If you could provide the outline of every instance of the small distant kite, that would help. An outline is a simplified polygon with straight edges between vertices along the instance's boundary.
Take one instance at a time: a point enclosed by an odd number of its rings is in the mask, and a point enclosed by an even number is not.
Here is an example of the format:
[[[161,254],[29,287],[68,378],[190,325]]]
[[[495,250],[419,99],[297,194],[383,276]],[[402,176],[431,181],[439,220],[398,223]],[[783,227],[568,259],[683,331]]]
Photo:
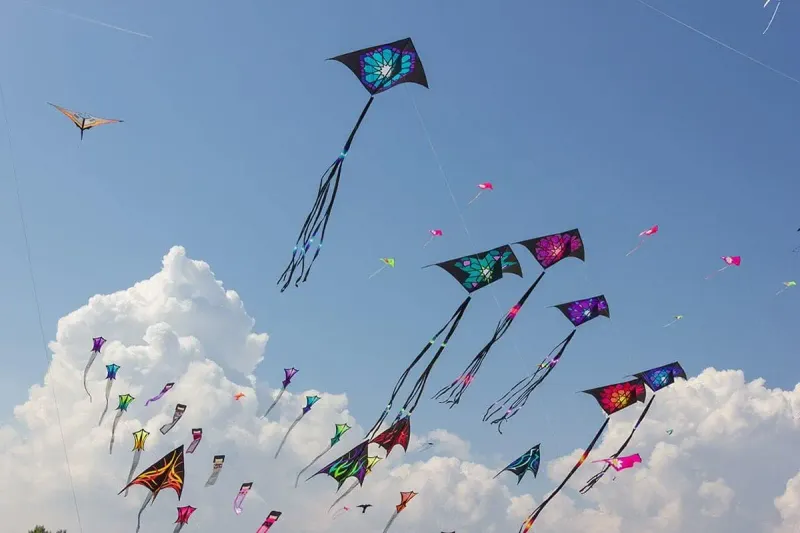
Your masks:
[[[495,478],[505,471],[511,472],[517,476],[519,484],[527,471],[533,472],[534,478],[537,476],[540,464],[540,443],[531,448],[495,475],[494,478]]]
[[[776,291],[776,295],[778,295],[784,292],[791,287],[793,287],[797,285],[795,281],[790,281],[786,282],[783,282],[784,287],[777,292]]]
[[[343,508],[337,510],[332,516],[332,520],[334,520],[346,512],[347,512],[351,509],[347,506],[343,506]]]
[[[213,458],[212,472],[205,484],[205,488],[211,486],[215,484],[220,474],[224,464],[225,459],[225,455],[215,455]]]
[[[173,382],[168,382],[162,389],[159,394],[147,400],[145,404],[145,407],[149,405],[149,403],[157,401],[163,397],[169,390],[174,387],[175,383]]]
[[[141,525],[141,516],[148,503],[154,500],[160,491],[167,489],[174,490],[180,500],[184,483],[185,471],[183,444],[166,455],[146,469],[124,487],[118,494],[121,494],[134,485],[139,485],[147,488],[149,492],[142,505],[137,516],[137,526],[136,533],[138,533]]]
[[[671,436],[673,433],[673,429],[670,429],[666,430],[667,435]]]
[[[762,31],[762,35],[766,34],[774,20],[779,8],[781,4],[781,0],[778,0],[777,4],[775,8],[767,26],[763,32]],[[763,7],[766,8],[768,4],[769,4],[771,0],[766,0],[766,1]]]
[[[108,119],[96,117],[88,114],[70,110],[48,102],[48,103],[70,119],[80,130],[81,140],[82,140],[85,131],[98,126],[115,123],[121,123],[124,121],[117,119]]]
[[[429,229],[430,238],[425,243],[423,247],[424,248],[432,242],[436,237],[440,237],[444,235],[441,229],[431,229],[430,231]]]
[[[373,506],[371,505],[373,504],[361,504],[357,505],[357,507],[362,509],[362,514],[365,514],[368,508]]]
[[[311,409],[315,403],[321,399],[318,395],[311,396],[306,396],[306,405],[303,407],[301,412],[289,427],[280,444],[278,448],[274,457],[277,458],[281,451],[289,435],[295,427],[302,419]]]
[[[274,408],[281,398],[291,381],[294,376],[299,370],[295,368],[284,369],[285,377],[282,383],[282,387],[270,406],[262,417],[262,419],[267,417],[270,412]]]
[[[133,433],[134,441],[134,447],[132,451],[134,452],[131,468],[126,482],[129,483],[133,477],[134,472],[139,463],[140,458],[144,448],[146,440],[150,433],[143,428],[138,431]],[[129,488],[124,489],[124,497],[127,497]]]
[[[202,428],[194,428],[191,430],[192,436],[192,441],[186,449],[186,453],[193,453],[202,440],[203,432]]]
[[[665,328],[670,326],[683,319],[683,315],[675,315],[672,321],[671,321],[663,326]]]
[[[238,392],[235,396],[234,394],[234,399],[238,401],[239,400],[243,397],[245,397],[245,394],[241,392]]]
[[[605,463],[613,468],[617,472],[633,467],[636,463],[641,463],[641,458],[638,453],[629,456],[619,457],[613,457],[592,461],[594,463]]]
[[[413,450],[417,453],[420,453],[428,450],[434,447],[437,443],[430,441],[423,444],[417,450]]]
[[[741,261],[741,256],[721,256],[721,258],[726,264],[725,266],[719,269],[715,272],[705,278],[706,280],[710,279],[714,277],[719,273],[723,271],[732,266],[740,267]]]
[[[178,515],[177,519],[175,523],[176,525],[172,533],[179,533],[185,524],[187,524],[190,517],[197,508],[190,506],[177,507]]]
[[[378,274],[388,267],[395,268],[395,259],[390,257],[379,258],[381,262],[384,263],[382,267],[370,275],[368,279],[371,279]]]
[[[267,533],[272,525],[279,519],[283,512],[273,510],[270,513],[262,524],[256,532],[257,533]]]
[[[393,522],[397,517],[407,506],[411,499],[413,499],[418,493],[411,491],[407,492],[400,492],[401,500],[400,505],[396,505],[396,511],[394,512],[384,528],[383,533],[387,533]]]
[[[110,364],[106,366],[107,374],[106,379],[107,381],[105,393],[105,407],[98,422],[98,426],[100,426],[108,410],[109,398],[110,393],[113,383],[116,379],[116,375],[121,366],[114,364]]]
[[[488,191],[493,191],[493,184],[490,182],[485,182],[477,185],[480,190],[470,201],[467,205],[469,206],[479,198],[483,192]]]
[[[115,439],[115,433],[117,425],[120,419],[124,412],[128,412],[126,411],[135,398],[127,393],[123,395],[119,395],[119,400],[118,404],[117,413],[114,419],[112,426],[111,436],[109,448],[109,454],[111,454],[113,450],[113,446]]]
[[[348,431],[352,427],[345,423],[346,424],[335,424],[335,434],[330,440],[330,444],[317,455],[309,464],[298,472],[295,483],[295,488],[298,486],[299,480],[302,474],[311,467],[312,467],[314,463],[322,457],[329,451],[339,442],[342,435]]]
[[[253,485],[253,482],[247,482],[242,484],[238,493],[234,500],[234,510],[237,515],[241,515],[242,511],[243,502]]]
[[[655,225],[650,228],[639,233],[639,237],[640,239],[638,244],[626,254],[626,257],[632,254],[647,242],[648,238],[654,235],[659,231],[659,225]]]
[[[92,397],[88,390],[86,382],[88,372],[98,354],[99,354],[104,344],[107,342],[105,338],[101,337],[93,338],[93,346],[91,352],[90,357],[84,370],[83,378],[83,382],[84,388],[91,402],[92,401]]]
[[[178,403],[175,408],[172,421],[170,423],[163,425],[160,429],[161,435],[166,435],[179,421],[182,417],[188,406]]]

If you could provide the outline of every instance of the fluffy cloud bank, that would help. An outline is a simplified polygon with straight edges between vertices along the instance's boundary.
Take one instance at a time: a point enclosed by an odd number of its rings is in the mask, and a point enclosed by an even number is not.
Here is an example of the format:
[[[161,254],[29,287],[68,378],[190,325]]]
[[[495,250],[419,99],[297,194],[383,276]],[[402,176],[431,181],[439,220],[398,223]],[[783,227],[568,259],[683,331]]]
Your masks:
[[[128,498],[117,496],[131,464],[132,433],[143,427],[151,432],[139,471],[179,444],[189,444],[191,427],[203,427],[203,440],[195,454],[186,456],[186,483],[181,504],[199,508],[184,533],[254,532],[272,508],[284,513],[273,532],[314,533],[346,529],[353,533],[381,531],[404,489],[421,493],[392,526],[397,531],[514,532],[538,500],[515,485],[514,476],[491,478],[503,464],[483,465],[468,461],[470,445],[442,428],[412,441],[412,449],[425,439],[441,443],[429,453],[404,456],[398,449],[369,476],[365,490],[356,490],[344,504],[373,503],[373,507],[363,516],[357,508],[332,520],[327,511],[334,498],[335,483],[327,477],[293,488],[296,472],[327,445],[335,422],[353,425],[337,449],[342,452],[356,443],[364,431],[349,414],[347,396],[317,389],[286,393],[267,421],[258,419],[273,398],[256,387],[254,372],[263,357],[268,335],[254,332],[254,324],[235,291],[225,290],[206,263],[189,259],[183,248],[175,247],[164,257],[162,271],[124,291],[91,297],[87,305],[60,319],[56,339],[49,344],[54,356],[42,385],[32,385],[27,401],[14,408],[16,424],[0,427],[0,509],[3,531],[23,532],[38,523],[79,532],[51,388],[54,384],[84,533],[132,533],[145,488],[135,487]],[[624,531],[671,533],[702,530],[706,533],[797,533],[800,523],[800,384],[792,391],[766,388],[763,380],[746,381],[742,372],[708,369],[698,376],[662,391],[629,450],[642,454],[643,464],[616,477],[609,475],[584,498],[574,492],[599,466],[586,464],[541,516],[533,530],[544,533],[618,533]],[[105,384],[104,365],[112,362],[122,366],[112,392],[112,410],[118,394],[129,393],[137,398],[120,421],[113,456],[107,452],[113,411],[98,428]],[[143,514],[142,532],[168,530],[176,515],[176,497],[171,491],[163,494]],[[626,436],[639,412],[616,414],[593,459],[611,454]],[[544,464],[539,480],[526,480],[528,487],[553,486],[562,479],[581,453],[577,451]],[[272,459],[278,443],[304,403],[304,395],[315,393],[324,397],[293,432],[279,460]],[[81,381],[92,337],[100,334],[110,340],[90,371],[89,385],[95,400],[89,403]],[[226,463],[216,486],[204,488],[214,454],[225,453]],[[256,482],[239,517],[232,512],[233,498],[244,481]],[[188,405],[185,416],[171,432],[162,437],[157,428],[171,420],[176,402]],[[177,385],[161,400],[145,408],[144,402],[170,380]],[[246,397],[234,402],[236,392],[244,392]]]

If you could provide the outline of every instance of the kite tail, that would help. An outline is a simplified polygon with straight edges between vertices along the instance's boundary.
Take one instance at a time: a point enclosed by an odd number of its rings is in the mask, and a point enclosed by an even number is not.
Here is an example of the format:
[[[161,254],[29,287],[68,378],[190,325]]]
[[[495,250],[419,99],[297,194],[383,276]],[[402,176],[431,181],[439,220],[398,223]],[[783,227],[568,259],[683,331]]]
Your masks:
[[[711,279],[721,272],[727,269],[731,265],[726,265],[726,266],[719,269],[710,275],[705,277],[706,281],[707,280]]]
[[[473,359],[459,377],[448,386],[441,389],[433,396],[433,399],[438,399],[445,394],[449,392],[448,396],[439,403],[449,403],[451,408],[459,403],[462,395],[473,381],[481,366],[494,344],[506,333],[514,319],[530,295],[536,287],[546,272],[544,270],[506,315],[499,321],[495,331],[491,339]]]
[[[448,321],[430,340],[401,375],[396,384],[385,409],[374,425],[366,434],[366,439],[369,440],[373,438],[388,415],[395,399],[412,369],[435,343],[437,339],[446,329],[450,328],[434,356],[415,384],[403,407],[404,411],[413,402],[412,412],[418,402],[424,389],[427,378],[433,366],[445,348],[447,343],[454,333],[471,300],[469,295],[460,305]]]
[[[274,458],[277,458],[281,451],[289,435],[306,413],[301,413],[293,422],[288,429],[281,442],[275,454]]]
[[[776,6],[776,7],[768,24],[764,31],[763,30],[762,35],[766,34],[767,32],[770,28],[774,20],[779,8],[781,4],[780,0]],[[767,0],[767,2],[764,6],[765,8],[768,3],[769,3]]]
[[[425,243],[423,246],[423,248],[425,248],[433,241],[434,237],[432,235]]]
[[[179,533],[183,527],[184,524],[182,523],[177,523],[173,531],[173,533]]]
[[[475,197],[473,197],[467,205],[468,206],[470,205],[477,200],[482,193],[483,192],[482,190],[478,192]]]
[[[345,507],[344,508],[337,510],[332,517],[332,520],[334,520],[340,516],[340,515],[349,510],[349,508]]]
[[[153,500],[153,494],[151,491],[146,497],[138,513],[137,518],[137,526],[136,533],[140,533],[139,532],[141,525],[141,516],[147,505],[149,503]]]
[[[88,390],[87,383],[87,378],[88,372],[95,359],[97,355],[97,352],[92,352],[86,366],[84,370],[83,378],[83,382],[84,388],[89,398],[92,403],[92,396]]]
[[[788,289],[788,287],[785,287],[781,289],[777,292],[776,291],[776,295],[778,295],[782,293]]]
[[[547,505],[560,491],[585,461],[608,424],[611,419],[607,417],[603,424],[596,434],[575,465],[564,479],[548,497],[544,499],[540,505],[532,512],[522,525],[519,533],[527,533],[530,529],[538,516]]]
[[[297,488],[301,475],[311,467],[312,467],[314,463],[324,456],[326,453],[332,449],[332,445],[329,445],[306,466],[302,470],[301,469],[297,475],[295,483],[295,488]]]
[[[387,523],[383,531],[383,533],[387,533],[392,524],[399,514],[399,512],[395,511]]]
[[[356,489],[360,484],[358,480],[354,480],[353,484],[340,496],[332,503],[328,510],[328,513],[338,503],[349,495],[352,491]]]
[[[126,484],[126,488],[124,491],[124,497],[128,496],[129,487],[127,487],[133,477],[136,467],[138,466],[141,455],[141,450],[135,450],[133,458],[132,465],[130,469]]]
[[[645,242],[644,240],[641,240],[637,245],[626,254],[626,257],[629,256],[639,249]]]
[[[349,151],[355,135],[375,97],[371,96],[361,113],[345,144],[341,154],[321,177],[316,200],[304,223],[296,242],[290,262],[278,280],[277,285],[283,284],[280,289],[283,293],[294,278],[296,287],[306,281],[312,266],[320,252],[323,243],[328,222],[331,215],[340,181],[343,162]],[[315,253],[307,265],[305,259],[308,251],[317,235],[319,236]],[[295,278],[295,273],[299,268],[299,273]]]
[[[368,277],[368,279],[371,279],[382,271],[387,267],[385,265],[383,266]]]
[[[98,426],[100,426],[107,412],[109,403],[109,399],[111,388],[113,384],[113,380],[108,380],[105,392],[105,407],[99,419]]]
[[[634,425],[629,435],[615,453],[608,458],[614,459],[618,457],[625,449],[632,439],[632,437],[647,414],[656,396],[653,396],[647,404]],[[611,466],[611,464],[607,462],[603,469],[597,474],[587,481],[583,488],[580,489],[580,493],[584,494],[591,490],[594,486],[605,474]]]
[[[286,389],[285,387],[282,387],[274,400],[265,413],[261,418],[263,419],[267,417],[271,411],[277,404],[280,400]]]
[[[574,329],[566,338],[556,345],[532,374],[516,383],[506,394],[490,405],[483,417],[484,422],[488,421],[492,424],[497,424],[498,433],[502,434],[502,424],[511,419],[527,402],[533,392],[547,377],[553,370],[558,363],[577,330]],[[502,415],[490,421],[491,418],[501,412],[506,405],[508,406]],[[551,355],[557,351],[555,356]]]
[[[664,328],[668,327],[672,325],[676,322],[677,322],[677,319],[675,319],[673,320],[667,324],[663,326]]]
[[[111,437],[109,447],[109,454],[112,454],[114,442],[115,442],[115,433],[117,425],[123,413],[123,410],[118,410],[117,414],[114,419],[112,426]]]

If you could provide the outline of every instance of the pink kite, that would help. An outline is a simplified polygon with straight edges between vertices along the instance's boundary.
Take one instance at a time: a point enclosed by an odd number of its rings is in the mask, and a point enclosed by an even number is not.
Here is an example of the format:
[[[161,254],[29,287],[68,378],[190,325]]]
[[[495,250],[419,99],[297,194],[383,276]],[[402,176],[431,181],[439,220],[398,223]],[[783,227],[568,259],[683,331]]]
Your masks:
[[[721,258],[726,264],[725,266],[719,269],[715,272],[705,278],[707,280],[712,278],[721,272],[732,266],[736,266],[736,267],[740,266],[741,262],[741,256],[721,256]]]
[[[429,230],[430,237],[428,241],[424,244],[423,248],[424,248],[434,240],[434,238],[443,236],[443,233],[441,229],[433,229]]]
[[[640,247],[646,243],[648,237],[655,235],[659,229],[659,225],[655,225],[650,228],[646,230],[639,233],[640,242],[631,250],[626,254],[626,257],[630,255],[640,248]]]
[[[256,533],[267,533],[272,525],[280,518],[282,512],[273,510],[270,513],[262,524],[259,528]]]
[[[491,182],[485,182],[477,185],[477,186],[480,190],[476,195],[468,204],[468,205],[472,204],[475,200],[477,200],[484,191],[493,191],[493,186]]]
[[[632,467],[636,464],[641,462],[641,458],[639,454],[633,454],[633,455],[615,458],[610,458],[593,461],[595,463],[603,462],[608,464],[618,472]]]

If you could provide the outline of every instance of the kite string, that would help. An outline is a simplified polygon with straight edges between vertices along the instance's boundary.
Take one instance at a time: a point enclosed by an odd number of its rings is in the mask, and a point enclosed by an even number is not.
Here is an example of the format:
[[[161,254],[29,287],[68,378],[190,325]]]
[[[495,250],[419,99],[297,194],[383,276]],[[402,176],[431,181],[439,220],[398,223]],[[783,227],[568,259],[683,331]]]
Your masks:
[[[439,174],[445,184],[454,207],[461,221],[464,230],[472,247],[474,247],[474,243],[465,218],[456,198],[437,151],[432,140],[432,138],[411,91],[405,86],[406,92],[409,96],[419,122],[430,148],[439,170]],[[503,313],[503,309],[495,292],[495,287],[490,285],[488,288],[499,310]],[[518,345],[514,339],[512,339],[512,344],[519,358],[522,359],[522,355]],[[545,415],[548,427],[550,426],[549,413],[545,409]]]
[[[32,261],[31,252],[17,172],[13,155],[14,151],[3,86],[0,81],[0,103],[6,128],[7,143],[9,148],[9,160],[15,187],[18,209],[25,246],[28,268],[38,321],[39,332],[44,355],[49,365],[51,363],[44,330],[42,315]],[[50,387],[53,398],[60,435],[77,519],[79,531],[83,533],[81,517],[66,444],[57,397],[55,381],[51,380]]]

